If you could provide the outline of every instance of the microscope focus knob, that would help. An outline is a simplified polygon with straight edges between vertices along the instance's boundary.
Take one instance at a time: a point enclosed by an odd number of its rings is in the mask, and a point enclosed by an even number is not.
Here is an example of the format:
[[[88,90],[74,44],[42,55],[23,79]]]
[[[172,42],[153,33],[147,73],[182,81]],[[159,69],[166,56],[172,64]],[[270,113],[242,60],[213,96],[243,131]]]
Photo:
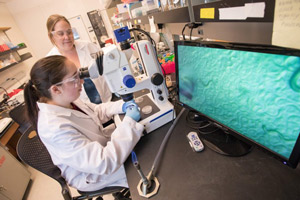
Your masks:
[[[129,88],[133,88],[135,86],[136,82],[133,76],[131,75],[127,75],[123,78],[123,82],[125,86]]]
[[[164,79],[162,75],[160,73],[156,73],[152,75],[151,80],[152,83],[157,86],[162,84]]]

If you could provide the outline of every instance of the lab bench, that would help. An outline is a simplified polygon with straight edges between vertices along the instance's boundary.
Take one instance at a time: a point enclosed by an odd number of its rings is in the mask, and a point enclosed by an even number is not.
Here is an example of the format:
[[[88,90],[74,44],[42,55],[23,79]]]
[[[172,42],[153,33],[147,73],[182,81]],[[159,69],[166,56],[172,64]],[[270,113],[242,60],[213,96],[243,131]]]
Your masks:
[[[205,146],[204,151],[197,153],[192,151],[186,136],[189,132],[194,130],[186,125],[186,116],[188,112],[186,110],[179,120],[172,133],[167,143],[155,175],[158,179],[160,186],[158,193],[150,198],[154,200],[183,200],[181,199],[196,200],[200,199],[211,200],[219,199],[226,200],[253,199],[257,200],[264,199],[287,199],[291,200],[300,198],[300,165],[295,169],[286,166],[260,149],[254,147],[252,151],[246,155],[241,157],[230,157],[221,155],[216,153]],[[144,174],[148,175],[161,143],[165,136],[171,126],[171,122],[144,136],[143,136],[136,146],[135,151],[139,163]],[[137,186],[141,178],[131,162],[130,156],[125,163],[125,166],[128,182],[133,200],[147,199],[138,195]]]

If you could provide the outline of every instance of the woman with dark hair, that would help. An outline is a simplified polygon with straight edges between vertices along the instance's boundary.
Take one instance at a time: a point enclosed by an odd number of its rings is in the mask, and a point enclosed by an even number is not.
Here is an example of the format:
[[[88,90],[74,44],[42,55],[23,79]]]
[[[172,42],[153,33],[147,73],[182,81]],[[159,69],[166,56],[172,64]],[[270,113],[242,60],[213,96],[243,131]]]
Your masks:
[[[62,55],[66,57],[74,63],[78,69],[82,67],[84,68],[89,66],[91,61],[93,60],[96,53],[100,51],[100,47],[93,43],[88,41],[78,40],[74,40],[73,32],[70,23],[64,16],[55,14],[50,16],[47,21],[48,36],[50,40],[54,46],[46,56],[55,55]],[[108,86],[103,77],[100,76],[99,78],[92,80],[89,78],[85,78],[84,83],[84,89],[81,94],[81,100],[89,100],[94,103],[108,102],[112,99],[112,94],[109,89]]]
[[[74,63],[63,56],[50,56],[41,59],[35,63],[30,72],[30,81],[25,85],[24,95],[28,116],[31,122],[36,129],[41,140],[49,151],[54,164],[58,166],[69,185],[81,191],[94,191],[109,186],[119,186],[128,187],[124,168],[123,164],[143,133],[143,125],[137,122],[140,118],[140,113],[136,104],[132,102],[128,103],[121,100],[114,102],[103,103],[98,105],[88,102],[84,102],[79,98],[82,87],[83,80],[80,79],[78,70]],[[114,114],[122,113],[126,112],[125,117],[117,128],[113,125],[103,128],[102,124],[111,119]]]

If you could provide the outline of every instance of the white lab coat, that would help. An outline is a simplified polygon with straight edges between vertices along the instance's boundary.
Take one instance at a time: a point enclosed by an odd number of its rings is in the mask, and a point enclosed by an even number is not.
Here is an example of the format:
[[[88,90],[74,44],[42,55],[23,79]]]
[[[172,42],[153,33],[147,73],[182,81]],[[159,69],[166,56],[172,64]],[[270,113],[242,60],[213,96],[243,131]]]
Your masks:
[[[75,40],[74,42],[79,59],[81,67],[88,67],[93,58],[92,57],[91,55],[95,54],[96,52],[100,51],[100,48],[95,44],[87,41],[79,40]],[[102,76],[100,76],[100,77],[96,79],[92,79],[92,80],[96,87],[100,95],[102,102],[108,102],[110,101],[112,97],[112,93],[111,93],[107,84]],[[57,55],[62,55],[59,51],[55,45],[46,56]],[[80,98],[85,101],[89,100],[84,90],[83,89]]]
[[[116,129],[115,127],[103,128],[102,124],[109,120],[115,114],[122,112],[123,101],[103,103],[98,105],[77,99],[74,104],[87,114],[85,114],[79,111],[45,103],[38,103],[39,110],[38,123],[38,133],[42,141],[48,150],[54,163],[61,169],[62,175],[67,181],[69,185],[82,191],[94,191],[109,186],[121,186],[128,187],[127,181],[123,164],[142,135],[144,127],[126,115],[121,123]]]

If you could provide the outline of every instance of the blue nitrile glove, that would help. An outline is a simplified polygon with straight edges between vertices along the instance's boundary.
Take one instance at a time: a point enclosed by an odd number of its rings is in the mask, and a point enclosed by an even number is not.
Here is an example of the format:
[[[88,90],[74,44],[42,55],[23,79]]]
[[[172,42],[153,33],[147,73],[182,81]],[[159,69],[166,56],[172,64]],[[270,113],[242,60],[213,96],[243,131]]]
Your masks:
[[[125,113],[128,106],[132,104],[136,106],[137,106],[137,105],[134,100],[129,100],[131,101],[128,101],[124,103],[123,103],[122,107],[122,111]]]
[[[125,116],[128,116],[132,118],[133,120],[138,121],[139,121],[141,116],[140,117],[140,112],[137,105],[135,103],[131,105],[130,105],[127,107]]]

